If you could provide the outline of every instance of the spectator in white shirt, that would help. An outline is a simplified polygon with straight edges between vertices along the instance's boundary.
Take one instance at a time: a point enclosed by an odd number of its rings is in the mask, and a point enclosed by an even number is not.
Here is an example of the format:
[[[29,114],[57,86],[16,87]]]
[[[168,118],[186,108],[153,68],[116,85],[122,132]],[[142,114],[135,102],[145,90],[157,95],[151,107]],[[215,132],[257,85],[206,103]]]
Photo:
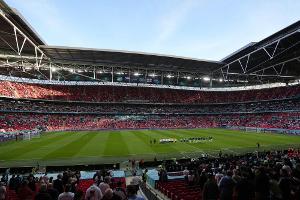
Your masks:
[[[6,188],[4,184],[5,183],[0,182],[0,200],[5,200],[6,198],[6,192],[7,194]]]
[[[110,182],[110,177],[106,176],[104,179],[104,182],[101,182],[99,185],[100,191],[101,189],[102,194],[104,194],[106,190],[110,188],[109,184]]]
[[[86,192],[85,199],[86,200],[101,200],[103,196],[103,194],[99,187],[97,185],[97,180],[95,180],[94,184],[89,187]]]
[[[61,193],[58,197],[58,200],[73,200],[74,198],[74,193],[70,192],[71,188],[71,185],[70,184],[66,184],[65,188],[65,192]]]

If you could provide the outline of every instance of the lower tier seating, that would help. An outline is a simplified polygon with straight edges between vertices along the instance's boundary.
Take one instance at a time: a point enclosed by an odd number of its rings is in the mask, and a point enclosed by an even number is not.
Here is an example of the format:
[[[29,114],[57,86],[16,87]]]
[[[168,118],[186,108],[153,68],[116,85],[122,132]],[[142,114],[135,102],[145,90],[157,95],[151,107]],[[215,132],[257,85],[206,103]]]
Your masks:
[[[157,183],[157,189],[159,190],[169,198],[172,200],[190,200],[192,199],[197,200],[201,200],[202,195],[201,191],[200,186],[188,186],[187,183],[182,180],[177,180],[173,181],[170,181],[162,183]]]
[[[31,130],[36,128],[40,128],[44,130],[54,131],[61,130],[81,130],[104,129],[153,129],[176,128],[203,128],[226,127],[226,126],[233,127],[241,126],[244,127],[273,128],[295,130],[300,130],[300,112],[293,112],[291,113],[274,113],[252,114],[235,114],[213,115],[189,116],[190,115],[182,116],[136,116],[132,117],[128,116],[114,116],[80,115],[54,114],[37,114],[15,113],[1,113],[0,120],[0,132],[11,132],[21,130]]]

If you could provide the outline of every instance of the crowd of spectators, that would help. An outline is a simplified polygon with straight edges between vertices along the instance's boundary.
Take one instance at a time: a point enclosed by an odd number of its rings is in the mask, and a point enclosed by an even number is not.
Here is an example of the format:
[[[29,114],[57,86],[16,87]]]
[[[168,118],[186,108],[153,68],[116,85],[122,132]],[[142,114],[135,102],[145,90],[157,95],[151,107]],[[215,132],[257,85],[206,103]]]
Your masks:
[[[107,170],[97,171],[94,175],[92,181],[88,180],[81,180],[81,176],[79,171],[72,171],[68,170],[60,174],[58,174],[56,179],[53,177],[49,177],[47,173],[40,176],[34,176],[33,174],[25,175],[14,174],[8,179],[8,173],[3,174],[0,181],[0,200],[8,200],[8,192],[17,194],[18,200],[118,200],[133,199],[137,192],[136,188],[132,188],[131,184],[128,185],[126,191],[124,183],[120,182],[114,183],[114,179],[111,175],[110,170],[106,171]],[[145,200],[141,196],[139,200]]]
[[[172,160],[164,161],[159,172],[159,180],[157,187],[164,192],[163,186],[178,182],[175,180],[168,180],[168,176],[179,176],[183,175],[187,188],[193,188],[201,192],[202,195],[193,197],[193,199],[214,200],[253,200],[296,200],[300,198],[300,149],[290,149],[286,150],[282,150],[262,152],[255,152],[236,156],[224,154],[220,152],[218,157],[211,157],[203,156],[198,158],[179,160]],[[73,200],[80,199],[118,200],[129,199],[144,199],[141,197],[137,196],[137,188],[133,180],[126,190],[119,184],[113,186],[110,171],[105,170],[96,172],[93,177],[93,184],[88,186],[87,190],[82,190],[78,186],[82,182],[80,172],[68,171],[51,178],[47,173],[38,177],[31,174],[27,176],[21,175],[12,175],[9,180],[7,174],[3,174],[0,181],[0,199],[5,200],[9,191],[15,191],[20,200],[54,200],[69,199]],[[176,195],[180,196],[177,191]]]
[[[161,103],[212,103],[235,102],[255,101],[290,98],[299,96],[300,90],[300,86],[291,86],[274,88],[257,90],[233,91],[229,92],[229,91],[216,92],[210,91],[196,91],[171,89],[153,88],[121,86],[78,86],[58,85],[36,84],[21,83],[15,82],[1,81],[0,88],[0,95],[3,96],[18,98],[47,99],[59,100],[76,101],[107,102],[115,102],[138,101]]]
[[[180,171],[185,177],[186,184],[189,186],[198,185],[202,193],[202,200],[230,200],[234,199],[241,200],[250,200],[254,199],[259,200],[291,200],[300,198],[300,161],[299,156],[300,150],[292,149],[283,151],[257,152],[239,156],[231,156],[219,154],[221,155],[217,158],[207,157],[202,157],[198,159],[183,161],[170,161],[165,164],[165,170],[169,172]],[[164,183],[168,180],[160,179],[159,187],[163,189]],[[196,199],[201,199],[200,197],[196,197]]]
[[[269,89],[227,92],[216,92],[134,87],[108,86],[79,86],[45,85],[1,81],[0,88],[0,96],[12,97],[16,99],[1,99],[0,104],[0,141],[6,140],[10,135],[1,132],[9,132],[38,129],[51,131],[60,130],[124,129],[149,129],[182,128],[242,127],[269,128],[300,130],[300,104],[297,98],[300,92],[300,86],[293,86]],[[300,169],[299,150],[264,152],[233,157],[220,155],[217,159],[204,157],[191,161],[165,163],[165,169],[170,172],[184,170],[187,185],[198,185],[201,189],[203,199],[232,199],[243,200],[252,199],[291,200],[300,198]],[[104,175],[97,173],[94,177],[94,184],[84,193],[77,188],[80,181],[80,173],[67,171],[55,179],[46,175],[39,178],[29,175],[28,177],[14,176],[9,180],[3,175],[0,182],[0,200],[4,200],[7,189],[15,191],[21,199],[49,199],[58,200],[66,198],[73,199],[92,199],[98,197],[98,199],[123,199],[110,186],[110,179],[109,174]],[[107,102],[98,104],[88,103],[18,100],[19,98],[30,99],[42,99],[72,101]],[[124,191],[124,198],[137,195],[134,188],[129,187],[127,193]],[[140,104],[130,102],[136,102],[141,100]],[[111,102],[121,102],[115,105]],[[161,180],[166,181],[165,175]],[[172,105],[165,103],[178,103]]]
[[[2,81],[0,85],[0,95],[13,97],[13,99],[3,97],[0,101],[0,132],[10,132],[24,130],[40,129],[45,130],[76,130],[99,129],[150,129],[173,128],[200,128],[223,127],[245,127],[291,129],[300,130],[299,112],[300,106],[298,97],[300,86],[292,86],[268,89],[228,92],[215,92],[195,91],[168,89],[133,87],[111,86],[77,86],[32,84]],[[137,103],[129,100],[140,100],[145,101]],[[91,102],[72,102],[68,100],[85,101]],[[33,99],[45,99],[43,100],[28,100]],[[44,101],[50,99],[56,101]],[[68,102],[58,101],[67,100]]]
[[[35,199],[38,200],[52,200],[69,199],[73,200],[78,199],[82,199],[83,193],[82,191],[77,190],[77,186],[80,180],[80,172],[65,171],[63,174],[59,174],[55,180],[54,177],[48,177],[47,173],[44,176],[36,177],[32,174],[27,175],[29,176],[21,175],[17,175],[13,174],[9,180],[8,174],[3,174],[1,180],[2,185],[6,187],[6,193],[8,193],[8,190],[12,191],[17,194],[18,199],[31,200]],[[70,198],[62,198],[66,196]]]
[[[251,114],[204,115],[192,116],[185,115],[171,116],[125,116],[121,117],[104,115],[81,115],[59,114],[37,114],[15,113],[3,113],[0,117],[0,126],[2,131],[11,132],[21,130],[32,130],[37,128],[47,130],[82,130],[105,129],[153,129],[176,128],[202,128],[225,127],[243,127],[266,128],[276,128],[294,130],[300,130],[300,112],[293,112],[291,113],[273,113]]]
[[[103,114],[107,113],[114,114],[156,114],[193,113],[230,113],[257,112],[290,111],[300,111],[300,102],[298,99],[290,100],[265,101],[246,103],[220,104],[202,104],[198,105],[180,104],[129,104],[121,103],[115,104],[103,103],[99,104],[93,103],[66,103],[59,102],[19,100],[7,99],[2,99],[0,102],[0,111],[4,112],[8,111],[17,112],[21,112],[52,113],[92,113]]]

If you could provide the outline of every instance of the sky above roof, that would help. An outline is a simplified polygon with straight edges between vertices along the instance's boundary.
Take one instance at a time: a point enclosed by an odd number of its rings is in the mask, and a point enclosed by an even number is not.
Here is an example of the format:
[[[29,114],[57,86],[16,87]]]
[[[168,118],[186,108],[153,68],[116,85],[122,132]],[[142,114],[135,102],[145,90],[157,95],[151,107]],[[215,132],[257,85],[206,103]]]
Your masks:
[[[300,0],[294,0],[187,0],[71,0],[5,0],[8,5],[18,10],[44,40],[48,45],[52,45],[137,51],[191,57],[201,59],[220,60],[250,42],[256,42],[295,22],[300,20]]]

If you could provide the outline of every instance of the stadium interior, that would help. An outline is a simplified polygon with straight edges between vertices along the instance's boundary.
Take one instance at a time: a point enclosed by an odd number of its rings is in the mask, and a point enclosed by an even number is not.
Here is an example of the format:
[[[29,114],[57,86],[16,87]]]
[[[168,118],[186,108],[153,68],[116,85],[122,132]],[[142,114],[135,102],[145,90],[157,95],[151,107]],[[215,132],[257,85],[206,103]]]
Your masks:
[[[0,200],[45,199],[59,199],[58,194],[72,192],[76,199],[91,199],[99,191],[93,187],[99,186],[102,199],[134,199],[137,192],[145,199],[246,199],[300,199],[300,142],[297,138],[300,132],[300,20],[258,42],[252,42],[219,61],[212,61],[183,57],[139,52],[54,46],[47,45],[19,12],[0,0],[0,172]],[[129,134],[139,134],[132,130],[154,130],[153,134],[162,134],[153,140],[151,134],[144,136],[137,136],[136,142],[145,142],[142,147],[152,151],[150,157],[141,157],[137,149],[136,154],[113,155],[112,160],[101,160],[101,155],[94,160],[67,162],[68,158],[61,156],[59,162],[54,164],[45,160],[42,150],[52,143],[51,139],[40,141],[43,137],[64,138],[55,134],[71,133],[74,135],[96,130],[98,135],[105,131],[113,131],[107,138],[116,137],[114,131],[129,131]],[[266,142],[273,134],[274,138],[284,136],[286,140],[285,146],[281,148],[279,143],[274,144],[271,150],[261,142],[253,143],[254,149],[237,152],[227,147],[223,149],[214,143],[220,133],[201,136],[201,132],[223,130],[241,131],[241,138],[236,140],[238,145],[243,142],[243,134],[253,134],[253,141],[259,141],[260,133]],[[191,132],[187,132],[188,144],[177,144],[196,152],[192,156],[187,156],[171,144],[156,144],[158,139],[180,143],[177,139],[183,139],[182,133],[177,131],[200,131],[194,137]],[[42,152],[42,157],[21,157],[30,151],[37,156],[34,145],[43,145],[37,148]],[[170,147],[169,151],[178,150],[178,154],[170,156],[163,155],[164,149]],[[202,144],[214,150],[199,152]],[[17,152],[14,158],[10,158],[9,151]],[[116,152],[123,152],[122,143],[118,144],[120,149]],[[72,148],[66,155],[75,155]],[[85,136],[79,136],[78,146]],[[127,140],[124,132],[122,142]],[[134,144],[127,144],[128,150]],[[103,147],[110,155],[107,147]]]

